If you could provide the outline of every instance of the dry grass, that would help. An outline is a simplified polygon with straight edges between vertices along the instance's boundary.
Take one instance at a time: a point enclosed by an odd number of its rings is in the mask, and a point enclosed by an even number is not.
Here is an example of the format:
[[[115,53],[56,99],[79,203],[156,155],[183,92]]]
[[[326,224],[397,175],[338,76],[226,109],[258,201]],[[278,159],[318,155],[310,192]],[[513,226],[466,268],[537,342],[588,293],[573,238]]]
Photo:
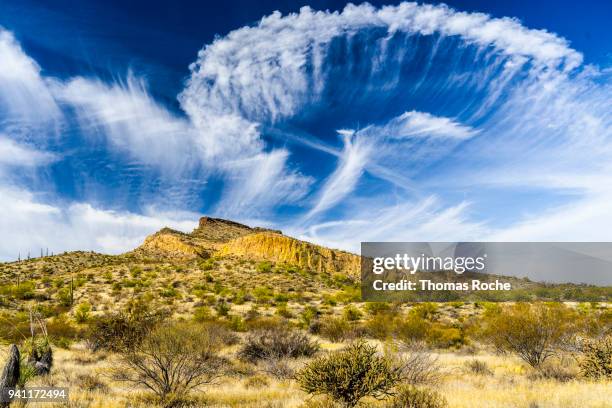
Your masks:
[[[449,408],[473,408],[476,400],[478,407],[495,408],[537,407],[542,408],[602,408],[610,406],[609,399],[612,381],[601,381],[597,382],[580,379],[564,382],[548,379],[532,379],[529,375],[531,369],[518,359],[510,356],[500,356],[483,352],[471,356],[450,352],[434,353],[442,369],[443,374],[435,389],[448,400]],[[27,385],[62,386],[70,388],[70,404],[57,406],[102,408],[111,407],[152,407],[151,397],[145,390],[126,387],[123,383],[114,382],[109,375],[115,356],[102,353],[93,354],[80,345],[75,345],[69,350],[56,349],[54,368],[51,375],[36,379]],[[195,406],[244,408],[251,407],[299,407],[310,398],[300,390],[294,380],[277,380],[254,368],[244,370],[242,375],[235,374],[224,377],[215,385],[204,388],[194,395]],[[464,367],[476,358],[485,363],[494,374],[485,376],[468,372]],[[322,342],[323,352],[338,349],[342,345]],[[295,369],[306,363],[306,358],[291,362]],[[53,407],[50,403],[27,404],[32,407]],[[369,406],[382,407],[383,403],[367,399]],[[231,356],[235,347],[230,347],[224,353]],[[0,358],[5,355],[6,347],[1,347]]]

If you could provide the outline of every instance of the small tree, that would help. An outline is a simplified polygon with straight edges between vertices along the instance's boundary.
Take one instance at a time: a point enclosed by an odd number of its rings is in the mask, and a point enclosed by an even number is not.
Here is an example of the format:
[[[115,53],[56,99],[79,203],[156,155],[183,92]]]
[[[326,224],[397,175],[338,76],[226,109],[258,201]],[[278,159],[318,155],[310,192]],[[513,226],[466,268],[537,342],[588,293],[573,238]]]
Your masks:
[[[340,351],[315,359],[300,371],[296,376],[299,384],[304,391],[311,394],[325,394],[347,407],[355,407],[363,397],[370,396],[378,399],[390,395],[392,387],[399,381],[400,375],[388,359],[378,354],[375,347],[363,342],[357,342]]]
[[[186,323],[167,323],[159,326],[152,330],[142,342],[131,349],[123,351],[120,365],[115,372],[117,379],[145,387],[152,390],[163,402],[172,396],[183,396],[199,386],[210,383],[220,376],[223,360],[216,355],[220,345],[207,328]]]
[[[491,316],[487,316],[484,332],[486,338],[501,352],[513,352],[534,368],[540,367],[543,362],[553,355],[561,348],[568,343],[578,330],[577,318],[576,314],[562,304],[548,304],[538,303],[534,304],[518,303],[512,306],[505,308]]]

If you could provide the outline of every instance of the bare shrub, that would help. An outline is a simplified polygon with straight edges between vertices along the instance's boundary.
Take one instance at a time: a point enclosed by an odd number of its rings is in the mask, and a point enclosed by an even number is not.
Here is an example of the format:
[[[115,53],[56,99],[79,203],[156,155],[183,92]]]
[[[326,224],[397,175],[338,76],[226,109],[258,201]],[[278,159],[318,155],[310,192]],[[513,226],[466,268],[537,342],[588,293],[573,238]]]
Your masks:
[[[429,352],[424,343],[414,343],[409,346],[402,346],[403,352],[395,354],[392,358],[395,367],[397,367],[402,382],[411,385],[433,385],[439,382],[441,375],[441,368],[436,357]]]
[[[280,380],[293,378],[295,373],[291,367],[286,359],[270,358],[260,362],[260,366],[263,371],[270,376],[276,379]]]
[[[101,379],[98,375],[86,374],[82,374],[77,377],[76,382],[77,385],[80,389],[85,390],[90,392],[95,391],[107,392],[109,389],[108,385],[103,381]]]
[[[486,362],[478,359],[473,359],[465,363],[466,368],[472,373],[478,375],[491,376],[495,373],[491,370]]]
[[[573,367],[563,360],[559,361],[549,360],[527,375],[530,380],[538,380],[543,379],[554,380],[560,382],[567,382],[575,379],[578,373],[575,367]]]
[[[358,342],[350,345],[345,349],[317,358],[305,366],[295,377],[303,390],[308,393],[318,395],[324,394],[347,407],[355,407],[363,397],[370,396],[376,398],[380,398],[391,395],[391,390],[400,379],[400,375],[389,359],[378,354],[375,347],[363,342]]]
[[[163,402],[175,395],[186,395],[192,390],[202,385],[209,384],[220,376],[224,361],[217,354],[220,345],[205,327],[184,323],[170,323],[157,326],[138,344],[122,352],[120,365],[114,370],[115,379],[124,381],[147,388],[155,393]]]
[[[444,408],[448,405],[446,400],[440,393],[424,388],[419,388],[412,385],[403,385],[397,390],[397,394],[392,398],[391,402],[386,405],[386,408]]]
[[[300,331],[283,326],[273,326],[268,328],[262,329],[249,333],[243,346],[238,354],[241,359],[252,362],[256,362],[260,360],[264,360],[290,358],[295,358],[304,356],[308,357],[313,355],[319,350],[319,344],[311,340],[308,335]]]
[[[244,382],[245,389],[246,388],[261,388],[265,387],[269,385],[269,381],[267,377],[263,375],[257,375],[247,378]]]

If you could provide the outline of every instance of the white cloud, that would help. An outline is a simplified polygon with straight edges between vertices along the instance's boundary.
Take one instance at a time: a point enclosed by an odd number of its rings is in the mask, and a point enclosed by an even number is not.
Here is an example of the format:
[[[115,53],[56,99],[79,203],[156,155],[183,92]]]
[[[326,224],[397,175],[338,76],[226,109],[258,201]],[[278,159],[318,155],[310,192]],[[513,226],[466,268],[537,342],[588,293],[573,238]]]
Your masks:
[[[339,131],[343,138],[344,146],[339,158],[337,167],[325,182],[318,195],[316,203],[307,215],[307,219],[333,207],[354,190],[359,180],[370,157],[372,146],[365,140],[345,130]]]
[[[74,78],[65,83],[55,82],[54,91],[59,100],[75,109],[79,121],[81,133],[93,137],[101,137],[109,142],[112,149],[118,150],[143,163],[164,169],[176,174],[193,165],[198,152],[194,150],[194,132],[187,120],[178,118],[154,101],[147,92],[143,82],[129,75],[125,84],[108,85],[99,81],[82,78]]]
[[[28,133],[28,136],[39,137],[59,125],[58,121],[61,117],[61,112],[49,90],[46,82],[41,76],[41,69],[35,61],[25,54],[23,50],[12,34],[0,27],[0,127],[10,131],[15,134]],[[45,132],[39,132],[44,125]],[[37,132],[30,133],[33,127]]]
[[[465,202],[449,207],[444,207],[434,195],[418,200],[386,196],[383,201],[380,196],[362,200],[351,199],[346,215],[337,220],[312,224],[303,229],[287,226],[287,231],[301,238],[334,248],[342,249],[358,253],[360,242],[391,241],[443,241],[448,242],[477,240],[490,233],[486,225],[471,221],[468,213],[469,205]],[[384,204],[395,201],[395,204]]]
[[[567,41],[543,30],[532,30],[523,26],[516,20],[507,18],[495,19],[485,14],[457,12],[444,5],[419,5],[415,3],[402,3],[396,6],[387,6],[377,9],[366,3],[358,6],[350,4],[341,12],[316,11],[304,6],[299,13],[282,16],[278,11],[264,18],[256,26],[240,28],[217,40],[200,51],[198,59],[191,67],[192,74],[187,87],[180,96],[183,107],[191,116],[203,111],[223,114],[239,112],[254,120],[272,120],[293,115],[299,107],[317,98],[325,86],[325,75],[322,64],[331,42],[334,38],[345,35],[350,36],[361,30],[372,28],[386,29],[390,35],[396,32],[423,34],[441,33],[446,36],[459,36],[466,42],[482,47],[492,46],[504,55],[531,60],[535,65],[562,66],[567,69],[576,68],[582,61],[582,55],[569,47]]]
[[[607,242],[611,240],[612,222],[612,215],[610,211],[610,204],[612,200],[612,190],[605,193],[590,194],[583,198],[569,204],[549,209],[539,214],[533,214],[504,229],[494,231],[485,238],[492,241],[532,241],[555,242],[559,241],[574,242],[588,241],[601,242]]]
[[[22,258],[29,252],[33,255],[39,254],[41,248],[56,253],[69,250],[94,250],[99,252],[115,254],[130,250],[141,244],[145,237],[165,226],[170,226],[187,232],[195,227],[198,215],[178,214],[169,214],[152,212],[143,215],[126,212],[100,209],[85,203],[72,203],[65,207],[46,203],[41,198],[26,190],[0,186],[0,194],[3,198],[0,202],[0,231],[9,235],[0,241],[0,260],[15,260],[20,252]]]
[[[41,151],[26,145],[19,144],[3,135],[0,133],[0,167],[5,166],[36,167],[46,165],[56,160],[56,155],[52,153]]]
[[[287,169],[286,162],[289,154],[286,150],[278,149],[268,153],[261,153],[256,156],[243,159],[229,160],[222,164],[223,171],[227,174],[226,181],[227,185],[224,189],[223,195],[217,207],[216,214],[238,217],[242,218],[260,215],[279,203],[286,205],[294,203],[306,195],[312,179]]]
[[[470,127],[457,122],[449,118],[436,116],[426,112],[413,111],[405,112],[405,113],[393,119],[383,126],[376,127],[376,130],[390,138],[394,139],[409,138],[413,137],[418,138],[442,138],[467,139],[475,135],[477,131]]]

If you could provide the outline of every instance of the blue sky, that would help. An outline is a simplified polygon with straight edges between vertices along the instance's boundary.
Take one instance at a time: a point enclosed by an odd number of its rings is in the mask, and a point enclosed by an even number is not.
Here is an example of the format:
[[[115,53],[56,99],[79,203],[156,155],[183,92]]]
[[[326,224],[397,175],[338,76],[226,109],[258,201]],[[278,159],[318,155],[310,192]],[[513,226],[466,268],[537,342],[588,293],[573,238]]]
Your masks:
[[[362,240],[556,240],[611,240],[612,221],[612,118],[610,78],[612,31],[607,27],[612,5],[605,3],[464,1],[424,4],[392,2],[351,5],[335,1],[233,2],[231,8],[218,2],[179,2],[156,4],[149,2],[58,2],[4,1],[0,9],[0,259],[15,259],[19,253],[87,249],[118,254],[139,244],[146,235],[166,225],[189,231],[203,214],[279,228],[300,238],[355,251]]]

